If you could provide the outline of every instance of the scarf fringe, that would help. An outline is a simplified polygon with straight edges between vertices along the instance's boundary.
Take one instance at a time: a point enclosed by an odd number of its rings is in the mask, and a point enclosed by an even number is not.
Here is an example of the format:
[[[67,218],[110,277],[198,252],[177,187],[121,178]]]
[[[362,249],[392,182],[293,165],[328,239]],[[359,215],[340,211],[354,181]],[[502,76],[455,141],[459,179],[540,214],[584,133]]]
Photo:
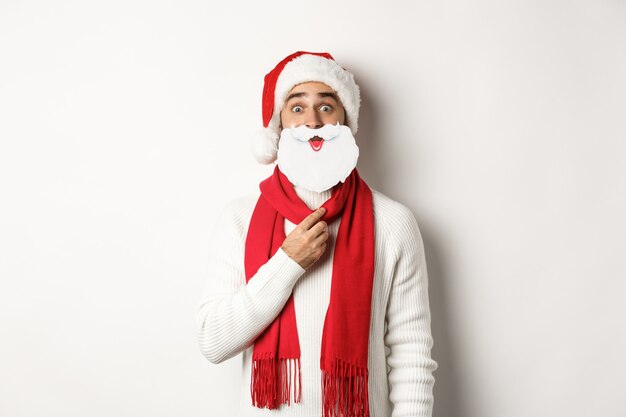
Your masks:
[[[301,403],[301,382],[300,363],[299,358],[283,358],[279,359],[267,356],[262,358],[254,358],[252,362],[251,391],[252,403],[254,407],[261,408],[276,409],[282,404],[286,404],[291,405],[292,397],[294,403]]]
[[[331,369],[326,371],[322,371],[322,387],[323,417],[369,417],[368,384],[368,375],[367,368],[358,367],[340,360],[336,358]]]

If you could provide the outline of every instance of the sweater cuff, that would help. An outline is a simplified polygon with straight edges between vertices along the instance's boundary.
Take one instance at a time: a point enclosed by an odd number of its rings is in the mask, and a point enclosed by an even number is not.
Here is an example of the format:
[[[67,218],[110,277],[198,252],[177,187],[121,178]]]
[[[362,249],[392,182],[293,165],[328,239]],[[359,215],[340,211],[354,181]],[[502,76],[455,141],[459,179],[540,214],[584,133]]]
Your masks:
[[[281,270],[292,275],[297,275],[296,279],[307,271],[303,268],[294,260],[285,253],[281,247],[277,251],[274,256],[274,258],[277,258],[276,262],[282,264]]]
[[[274,293],[280,293],[284,291],[290,294],[297,280],[307,271],[291,258],[280,248],[264,265],[260,267],[255,277],[249,281],[248,286],[252,286],[253,289],[258,292],[260,291]]]

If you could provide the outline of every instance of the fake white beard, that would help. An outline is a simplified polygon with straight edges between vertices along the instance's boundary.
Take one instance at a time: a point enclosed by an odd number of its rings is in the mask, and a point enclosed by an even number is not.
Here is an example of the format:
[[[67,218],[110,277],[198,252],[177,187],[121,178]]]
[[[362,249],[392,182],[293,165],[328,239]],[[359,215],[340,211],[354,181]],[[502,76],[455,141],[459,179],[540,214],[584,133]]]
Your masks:
[[[304,125],[293,128],[286,128],[282,130],[278,145],[277,162],[280,170],[290,181],[294,186],[298,186],[311,191],[320,192],[330,189],[340,182],[344,182],[356,166],[359,154],[359,150],[349,127],[338,123],[334,125],[328,124],[318,129],[311,129]],[[315,141],[309,142],[313,137]],[[319,138],[324,139],[320,143]]]

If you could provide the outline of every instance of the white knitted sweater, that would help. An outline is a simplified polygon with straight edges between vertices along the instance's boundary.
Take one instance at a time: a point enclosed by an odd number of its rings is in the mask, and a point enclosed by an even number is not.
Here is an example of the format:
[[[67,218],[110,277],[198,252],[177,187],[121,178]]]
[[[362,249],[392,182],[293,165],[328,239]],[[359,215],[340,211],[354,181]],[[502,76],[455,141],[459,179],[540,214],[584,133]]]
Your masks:
[[[232,201],[222,213],[213,234],[208,277],[203,296],[197,307],[198,338],[201,352],[211,363],[219,363],[242,352],[243,368],[239,417],[276,416],[321,417],[321,386],[320,353],[322,331],[330,294],[333,254],[340,218],[329,224],[329,242],[325,254],[306,271],[280,249],[246,285],[244,270],[244,245],[248,227],[259,193]],[[370,417],[430,417],[432,413],[434,378],[432,374],[438,365],[431,357],[432,338],[431,334],[427,271],[422,240],[415,218],[409,209],[372,189],[375,221],[375,266],[368,355]],[[259,409],[251,406],[250,383],[253,341],[278,315],[293,291],[301,355],[302,403],[281,406],[278,410]],[[330,197],[330,190],[321,193],[313,192],[296,187],[297,194],[312,209],[319,207]],[[285,219],[285,231],[288,235],[297,226]]]

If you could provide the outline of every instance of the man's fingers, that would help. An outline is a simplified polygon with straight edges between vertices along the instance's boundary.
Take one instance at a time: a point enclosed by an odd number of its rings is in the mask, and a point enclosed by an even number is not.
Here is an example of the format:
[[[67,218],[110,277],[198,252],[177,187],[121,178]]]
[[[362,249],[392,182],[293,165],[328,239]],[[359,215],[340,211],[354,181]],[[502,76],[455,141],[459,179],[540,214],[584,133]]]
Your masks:
[[[314,225],[309,229],[309,233],[310,233],[314,236],[312,237],[316,237],[328,229],[326,222],[322,221],[320,221]]]
[[[329,237],[329,235],[328,231],[324,230],[326,231],[322,232],[319,236],[317,236],[314,242],[314,244],[318,245],[325,244]]]
[[[304,220],[297,226],[303,228],[305,230],[309,230],[312,226],[316,224],[326,212],[326,210],[324,207],[320,207],[315,211],[304,219]]]
[[[322,255],[326,251],[329,234],[327,222],[320,220],[326,213],[326,208],[320,207],[304,219],[285,239],[282,246],[286,253],[293,259],[306,269]]]

